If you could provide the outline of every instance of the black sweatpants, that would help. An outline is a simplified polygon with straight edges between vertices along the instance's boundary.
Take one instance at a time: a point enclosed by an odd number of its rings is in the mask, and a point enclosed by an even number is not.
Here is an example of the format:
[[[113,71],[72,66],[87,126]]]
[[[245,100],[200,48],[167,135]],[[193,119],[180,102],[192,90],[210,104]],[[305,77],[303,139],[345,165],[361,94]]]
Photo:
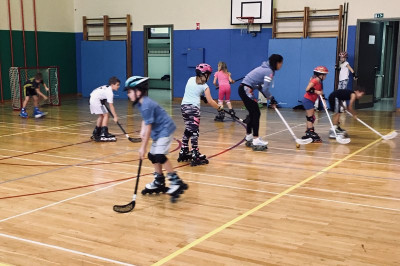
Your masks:
[[[249,134],[253,133],[253,136],[259,136],[259,127],[260,115],[261,115],[259,107],[257,102],[252,99],[247,95],[245,90],[244,88],[244,84],[240,84],[238,91],[240,97],[249,113],[249,121],[247,125],[247,134]]]

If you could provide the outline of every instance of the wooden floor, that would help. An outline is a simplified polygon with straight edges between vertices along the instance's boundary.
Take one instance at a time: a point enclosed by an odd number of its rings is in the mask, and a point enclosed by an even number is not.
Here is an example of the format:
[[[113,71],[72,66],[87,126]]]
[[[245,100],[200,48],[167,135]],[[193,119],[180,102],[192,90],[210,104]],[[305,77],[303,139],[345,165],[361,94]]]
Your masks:
[[[342,120],[342,127],[349,131],[351,144],[342,145],[328,139],[328,120],[324,112],[317,113],[316,130],[325,141],[321,144],[312,144],[296,149],[294,141],[273,110],[262,110],[261,134],[270,144],[267,152],[254,152],[242,143],[245,132],[240,124],[229,121],[218,123],[213,121],[215,114],[208,106],[202,108],[200,151],[212,158],[207,166],[192,167],[176,162],[180,142],[174,142],[170,156],[179,174],[190,185],[189,189],[176,204],[170,203],[168,195],[138,196],[135,210],[128,214],[119,214],[112,211],[113,204],[126,204],[131,200],[138,163],[138,144],[129,143],[110,120],[110,132],[118,135],[117,143],[96,143],[89,141],[96,117],[89,115],[87,99],[70,98],[63,101],[61,107],[44,107],[49,116],[43,119],[21,119],[16,112],[12,112],[8,104],[0,105],[0,264],[19,265],[110,265],[119,264],[150,265],[154,263],[170,265],[400,265],[400,137],[390,141],[382,141],[373,133],[349,117]],[[400,115],[387,112],[360,111],[358,116],[384,134],[400,129]],[[117,111],[131,135],[137,135],[140,123],[138,112],[125,100],[117,100]],[[304,132],[305,112],[280,109],[299,138]],[[164,105],[177,124],[176,138],[180,139],[184,128],[178,104]],[[153,168],[149,161],[145,161],[139,189],[152,180]],[[239,117],[245,117],[246,111],[238,110]]]

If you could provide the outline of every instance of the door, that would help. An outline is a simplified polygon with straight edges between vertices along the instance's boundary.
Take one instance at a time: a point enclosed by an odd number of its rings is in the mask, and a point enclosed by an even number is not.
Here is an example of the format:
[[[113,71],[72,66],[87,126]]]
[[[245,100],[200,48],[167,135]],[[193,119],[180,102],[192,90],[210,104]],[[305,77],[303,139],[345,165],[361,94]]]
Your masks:
[[[396,61],[398,41],[399,21],[391,21],[389,22],[385,22],[385,43],[383,63],[383,88],[381,98],[389,99],[394,97],[395,82],[396,72]]]
[[[356,86],[361,87],[365,89],[365,95],[363,98],[356,102],[356,108],[364,108],[373,107],[375,98],[376,78],[379,78],[382,52],[383,22],[374,21],[370,22],[359,22],[358,51],[358,56],[356,60],[357,64],[357,72],[359,77],[357,81],[355,82]]]
[[[149,95],[157,101],[170,101],[173,95],[172,90],[173,79],[172,70],[172,59],[173,57],[172,53],[173,49],[172,44],[173,25],[146,25],[144,28],[144,39],[145,43],[144,47],[145,71],[145,75],[150,78],[149,81]]]

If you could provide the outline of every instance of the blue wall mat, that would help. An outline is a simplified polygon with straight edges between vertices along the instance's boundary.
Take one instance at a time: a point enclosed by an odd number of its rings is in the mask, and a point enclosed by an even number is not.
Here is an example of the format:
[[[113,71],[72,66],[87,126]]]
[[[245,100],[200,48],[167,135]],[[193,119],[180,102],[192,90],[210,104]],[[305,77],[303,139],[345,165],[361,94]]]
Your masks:
[[[278,102],[283,102],[288,104],[282,107],[291,107],[295,106],[299,104],[298,102],[300,94],[300,90],[299,86],[300,82],[300,67],[301,55],[302,39],[271,39],[269,42],[269,55],[274,54],[280,54],[284,57],[284,61],[281,70],[275,72],[274,87],[271,91],[272,95],[276,98]]]
[[[335,66],[337,43],[337,38],[312,38],[308,39],[302,39],[302,50],[300,68],[300,92],[299,96],[301,100],[309,81],[313,74],[313,69],[317,66],[321,65],[328,67],[329,73],[323,83],[324,87],[324,93],[327,98],[334,89]]]
[[[313,70],[316,66],[321,65],[327,66],[330,72],[324,82],[324,91],[327,96],[333,91],[334,81],[334,69],[336,54],[336,38],[315,38],[311,39],[270,39],[269,55],[274,53],[281,54],[284,58],[284,63],[282,69],[276,72],[275,81],[275,87],[272,91],[273,95],[277,97],[277,100],[288,104],[283,107],[293,107],[299,104],[298,100],[302,100],[306,88],[313,73]]]
[[[255,37],[247,34],[242,35],[240,30],[178,30],[174,31],[174,97],[183,97],[186,83],[188,78],[195,75],[194,69],[186,66],[187,56],[184,52],[189,48],[204,48],[204,62],[210,64],[215,72],[219,61],[226,61],[229,70],[232,74],[233,79],[237,79],[245,75],[255,67],[259,66],[262,62],[267,59],[268,49],[268,42],[272,34],[270,29],[263,29],[263,32]],[[232,89],[231,100],[240,100],[237,91],[240,82],[232,85]],[[214,77],[213,74],[208,83],[210,87],[213,98],[217,100],[218,92],[212,82]]]
[[[108,80],[111,76],[115,76],[119,78],[122,84],[118,92],[114,92],[116,98],[127,98],[126,93],[123,92],[123,85],[125,81],[126,73],[126,45],[124,41],[81,41],[81,65],[82,93],[83,97],[89,97],[92,90],[102,85],[107,84]]]
[[[132,39],[132,71],[133,75],[145,76],[144,75],[144,35],[143,31],[135,31],[131,33]]]
[[[204,48],[188,48],[187,51],[187,67],[196,67],[199,63],[204,61]]]

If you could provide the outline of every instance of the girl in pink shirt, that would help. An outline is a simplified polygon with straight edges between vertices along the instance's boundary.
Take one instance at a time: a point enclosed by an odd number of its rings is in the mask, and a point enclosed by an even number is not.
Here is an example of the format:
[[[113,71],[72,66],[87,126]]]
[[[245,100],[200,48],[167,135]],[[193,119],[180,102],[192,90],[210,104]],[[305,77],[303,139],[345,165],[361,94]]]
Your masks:
[[[219,90],[218,105],[222,105],[223,107],[224,98],[225,96],[225,101],[229,109],[229,113],[232,115],[235,115],[235,113],[230,102],[231,88],[230,84],[235,82],[231,79],[231,74],[232,73],[228,72],[227,66],[225,62],[220,61],[218,64],[218,70],[215,74],[213,83],[216,87],[217,86],[217,82],[218,80]],[[224,119],[225,114],[224,111],[220,111],[214,120],[222,122]]]

